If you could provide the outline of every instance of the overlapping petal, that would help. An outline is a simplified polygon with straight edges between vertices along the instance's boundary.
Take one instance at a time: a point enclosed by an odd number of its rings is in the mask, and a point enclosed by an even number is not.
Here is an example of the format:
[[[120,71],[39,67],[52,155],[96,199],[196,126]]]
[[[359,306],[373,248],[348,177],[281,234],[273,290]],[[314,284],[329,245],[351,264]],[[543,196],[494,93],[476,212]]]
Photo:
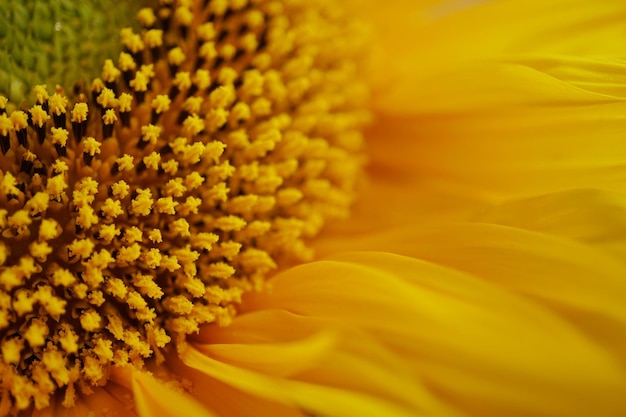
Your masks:
[[[369,16],[367,7],[354,7],[357,13],[365,14],[377,30],[380,48],[373,73],[381,76],[372,101],[377,119],[369,133],[372,139],[370,145],[376,175],[391,168],[402,167],[401,174],[427,179],[426,188],[443,185],[458,194],[475,195],[476,199],[485,200],[532,195],[598,185],[617,189],[625,181],[623,163],[625,152],[621,133],[624,129],[624,59],[617,58],[622,54],[623,20],[626,10],[623,2],[609,1],[596,4],[580,1],[559,1],[551,2],[506,0],[502,1],[458,1],[424,2],[409,7],[408,2],[392,2],[379,12]],[[592,136],[598,141],[590,148],[588,138]],[[419,187],[412,190],[414,195],[424,191]]]
[[[182,368],[183,375],[196,373],[195,383],[204,386],[220,381],[252,395],[288,405],[299,410],[333,416],[347,416],[365,413],[371,415],[413,415],[417,409],[425,415],[457,416],[461,415],[435,398],[408,369],[407,363],[366,332],[347,323],[320,317],[307,317],[279,309],[264,309],[240,316],[232,325],[225,329],[211,328],[204,329],[192,348],[183,354],[182,359],[187,368]]]
[[[473,195],[476,199],[488,202],[500,202],[509,198],[517,198],[581,188],[597,188],[617,192],[622,191],[626,175],[626,147],[623,140],[623,133],[626,126],[626,109],[620,78],[612,76],[614,66],[604,65],[597,68],[588,61],[563,61],[562,66],[533,63],[537,68],[523,66],[545,80],[547,84],[512,76],[497,89],[485,86],[461,95],[456,103],[445,98],[440,100],[428,98],[415,106],[423,109],[412,115],[380,114],[370,133],[372,137],[385,137],[386,141],[370,142],[373,175],[388,172],[420,179],[422,184],[446,184],[454,189],[458,195]],[[445,104],[449,109],[430,112],[424,108],[431,102]],[[499,96],[514,98],[516,90],[526,97],[514,104]],[[418,185],[406,194],[410,197],[418,197],[422,190]],[[415,204],[415,199],[408,198],[406,204]],[[480,83],[488,83],[489,77],[484,77]],[[417,95],[413,100],[421,102]]]
[[[619,56],[624,52],[619,38],[623,36],[622,22],[626,12],[626,7],[623,2],[616,0],[593,3],[582,1],[560,0],[548,2],[536,0],[523,1],[511,0],[489,1],[466,0],[424,1],[416,2],[397,0],[386,3],[382,8],[362,2],[346,2],[355,14],[364,16],[365,20],[374,26],[379,50],[374,60],[374,73],[382,83],[384,90],[376,100],[376,108],[402,110],[399,104],[407,104],[393,99],[402,96],[409,100],[419,96],[420,86],[428,85],[427,78],[443,73],[464,72],[464,64],[513,55],[517,57],[528,54],[557,55],[568,54],[594,56],[602,55]],[[447,96],[451,101],[460,96]]]
[[[582,188],[513,200],[489,209],[475,217],[480,220],[532,230],[575,239],[606,250],[622,260],[626,251],[626,243],[624,239],[626,232],[626,219],[624,215],[626,208],[626,196],[622,192]]]
[[[132,374],[132,387],[134,399],[139,417],[149,417],[157,415],[161,417],[172,417],[179,416],[182,409],[187,415],[194,416],[200,416],[213,417],[212,413],[204,407],[194,398],[180,388],[176,390],[166,386],[163,382],[144,372],[137,371]]]
[[[392,404],[398,407],[409,405],[417,415],[493,415],[582,416],[590,414],[615,416],[624,411],[617,399],[626,386],[624,366],[612,351],[547,303],[492,279],[488,269],[470,272],[472,261],[459,262],[457,269],[387,253],[352,253],[292,269],[276,276],[269,291],[245,300],[249,311],[242,315],[228,329],[206,329],[197,345],[182,357],[186,365],[254,395],[286,402],[323,415],[353,415],[368,406],[371,415],[403,415],[402,408],[383,408]],[[265,369],[266,356],[253,354],[274,350],[277,354],[290,343],[303,343],[315,328],[334,328],[338,335],[358,336],[359,346],[344,340],[317,361],[304,361],[309,369],[292,370],[288,354],[285,359],[286,369],[275,362],[272,370]],[[245,363],[235,357],[229,358],[219,354],[230,346],[239,351],[250,350]],[[473,262],[481,265],[489,263],[490,253],[474,253]],[[512,258],[524,261],[523,248],[517,248],[521,256]],[[378,401],[368,402],[366,393],[371,393]],[[453,262],[442,260],[440,264],[452,266]],[[279,341],[287,345],[271,347]],[[437,241],[432,247],[446,246]]]

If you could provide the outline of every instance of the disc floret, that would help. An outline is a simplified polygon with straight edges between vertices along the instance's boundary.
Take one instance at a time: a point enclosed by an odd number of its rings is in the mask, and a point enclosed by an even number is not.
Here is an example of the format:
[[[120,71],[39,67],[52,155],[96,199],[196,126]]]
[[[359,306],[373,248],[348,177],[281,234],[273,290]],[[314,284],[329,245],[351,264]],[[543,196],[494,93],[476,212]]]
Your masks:
[[[60,87],[52,92],[45,86],[34,87],[34,106],[9,113],[0,109],[0,313],[1,385],[12,410],[45,407],[54,393],[62,393],[65,406],[72,406],[77,392],[88,392],[90,386],[106,384],[110,366],[148,366],[162,359],[162,350],[184,348],[185,338],[207,324],[228,326],[244,293],[259,287],[272,270],[313,256],[306,242],[317,234],[327,219],[346,217],[362,162],[359,129],[368,118],[362,107],[365,95],[354,64],[360,40],[347,19],[324,1],[188,1],[164,2],[158,9],[142,9],[137,18],[145,28],[139,33],[123,28],[119,37],[125,49],[116,60],[105,60],[100,78],[70,99]]]

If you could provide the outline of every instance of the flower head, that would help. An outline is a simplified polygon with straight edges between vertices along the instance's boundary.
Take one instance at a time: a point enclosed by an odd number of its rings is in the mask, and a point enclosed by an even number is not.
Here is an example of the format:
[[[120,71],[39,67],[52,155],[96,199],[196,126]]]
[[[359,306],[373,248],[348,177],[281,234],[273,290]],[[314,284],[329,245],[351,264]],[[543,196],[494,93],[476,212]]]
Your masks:
[[[106,54],[97,65],[98,77],[47,88],[61,78],[39,79],[28,97],[8,87],[0,66],[0,129],[0,415],[241,416],[536,416],[625,416],[626,342],[624,211],[624,64],[614,56],[623,53],[623,0],[590,3],[565,0],[440,1],[306,0],[161,0],[137,13],[137,27],[113,27],[121,51]],[[312,239],[328,220],[346,217],[360,173],[369,176],[347,221],[334,221],[330,232]],[[364,102],[377,117],[366,133],[368,166],[364,169],[360,130],[368,118]],[[366,19],[377,36],[366,38],[354,16]],[[49,7],[83,7],[66,2],[44,2]],[[65,60],[69,75],[82,59]],[[359,80],[365,69],[371,98]]]
[[[0,113],[0,282],[1,378],[12,411],[46,407],[54,394],[62,395],[65,407],[74,404],[76,390],[106,384],[112,365],[141,367],[161,362],[165,352],[183,348],[187,336],[204,324],[229,325],[243,293],[261,286],[265,277],[276,268],[312,257],[306,242],[318,233],[327,218],[344,218],[352,201],[356,179],[362,165],[360,128],[368,117],[362,106],[366,90],[356,79],[360,37],[350,37],[355,28],[327,2],[165,1],[156,9],[146,8],[137,13],[142,30],[122,29],[119,36],[124,49],[116,60],[104,60],[100,78],[70,97],[60,86],[51,92],[44,84],[34,87],[34,106]]]

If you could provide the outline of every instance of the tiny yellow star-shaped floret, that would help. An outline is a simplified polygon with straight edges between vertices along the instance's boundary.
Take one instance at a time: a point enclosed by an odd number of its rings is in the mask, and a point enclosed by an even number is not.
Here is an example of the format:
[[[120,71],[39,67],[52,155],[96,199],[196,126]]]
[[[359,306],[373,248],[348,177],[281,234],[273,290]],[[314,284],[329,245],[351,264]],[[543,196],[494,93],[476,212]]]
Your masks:
[[[100,329],[102,325],[102,318],[95,310],[89,309],[85,311],[80,315],[80,323],[82,327],[85,331],[92,332]]]

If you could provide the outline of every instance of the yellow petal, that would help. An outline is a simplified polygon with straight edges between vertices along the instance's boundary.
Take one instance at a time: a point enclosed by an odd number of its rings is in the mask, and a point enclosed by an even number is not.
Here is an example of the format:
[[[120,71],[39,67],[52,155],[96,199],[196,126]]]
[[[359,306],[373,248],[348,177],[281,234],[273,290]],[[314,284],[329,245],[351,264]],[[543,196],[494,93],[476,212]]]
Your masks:
[[[458,415],[439,401],[408,371],[410,367],[404,360],[383,346],[374,338],[356,328],[346,327],[344,323],[291,314],[283,310],[263,310],[241,315],[227,328],[206,327],[196,340],[204,342],[196,348],[209,357],[270,376],[278,376],[328,387],[340,388],[344,390],[364,393],[399,404],[407,404],[426,415]],[[304,354],[297,371],[289,374],[279,371],[286,366],[293,369],[289,363],[299,350],[285,354],[291,346],[302,344],[331,330],[335,336],[336,342],[319,353],[315,361],[310,361]],[[220,353],[232,349],[246,352],[243,363],[239,357],[228,358]],[[266,366],[269,361],[274,365],[273,369]],[[279,384],[290,384],[284,378]],[[216,355],[215,345],[219,348]]]
[[[288,343],[274,344],[207,344],[198,349],[202,352],[218,360],[238,366],[256,370],[263,373],[280,376],[288,376],[302,371],[318,361],[321,355],[331,348],[334,343],[334,336],[329,333],[318,333],[311,336]]]
[[[511,61],[535,69],[582,90],[604,95],[615,100],[619,99],[623,101],[626,97],[626,75],[624,71],[626,67],[624,59],[610,56],[606,57],[593,57],[565,56],[551,57],[540,56],[536,57],[520,57],[512,58]]]
[[[582,241],[591,245],[607,249],[623,259],[626,252],[626,243],[624,239],[626,232],[626,195],[620,192],[615,192],[593,189],[575,189],[566,191],[510,201],[495,207],[475,217],[477,220],[505,225],[557,235]]]
[[[190,382],[196,395],[196,399],[206,407],[214,411],[217,416],[224,417],[255,416],[262,417],[266,416],[277,417],[307,417],[302,410],[290,404],[286,404],[253,395],[207,375],[204,371],[191,368],[183,363],[175,352],[167,357],[168,367],[179,376]],[[211,393],[211,395],[204,395],[204,393]]]
[[[386,250],[417,257],[470,273],[543,304],[577,325],[585,333],[594,336],[626,364],[626,311],[623,300],[626,295],[626,283],[623,279],[626,274],[625,264],[601,250],[574,241],[538,233],[491,224],[466,224],[428,225],[422,224],[368,236],[349,237],[337,240],[334,247],[327,246],[329,253],[343,247],[349,247],[360,250]]]
[[[626,143],[623,139],[625,103],[579,107],[528,107],[517,112],[500,112],[494,111],[463,115],[431,116],[404,118],[393,116],[380,116],[376,133],[388,128],[384,141],[372,137],[370,146],[375,159],[380,158],[381,164],[402,166],[408,174],[431,180],[445,180],[475,189],[477,194],[490,194],[493,198],[525,196],[584,187],[620,190],[626,178],[623,161],[626,156]],[[387,152],[375,153],[379,148],[387,148]]]
[[[379,74],[381,88],[373,103],[380,109],[393,108],[398,109],[397,102],[387,98],[387,94],[397,97],[403,96],[406,102],[416,98],[424,87],[430,87],[426,79],[431,75],[457,67],[460,63],[485,60],[513,55],[532,54],[619,55],[623,52],[620,38],[623,34],[622,22],[626,7],[620,0],[605,1],[600,4],[562,0],[548,2],[537,0],[467,1],[414,2],[397,0],[388,3],[383,7],[368,7],[361,2],[346,2],[352,13],[362,16],[375,27],[378,50],[374,60],[374,74]]]
[[[158,380],[144,371],[132,371],[132,386],[135,403],[137,407],[137,412],[140,417],[168,417],[166,416],[176,417],[181,415],[181,413],[187,416],[209,417],[214,415],[211,411],[201,405],[191,396],[181,390],[176,392],[171,388],[166,386],[164,382]]]
[[[456,404],[483,415],[586,415],[596,412],[600,415],[614,415],[618,411],[624,412],[617,402],[626,386],[626,374],[613,357],[556,314],[493,284],[464,274],[408,258],[385,254],[369,254],[346,255],[337,261],[319,262],[298,267],[278,275],[273,282],[271,293],[256,297],[249,302],[257,308],[284,308],[298,314],[327,318],[367,329],[395,349],[411,357],[415,371]],[[581,399],[573,404],[572,397]]]
[[[586,81],[592,79],[591,74],[576,73],[574,63],[570,59],[545,59],[566,70],[549,72],[543,70],[540,59],[533,61],[494,61],[459,64],[441,70],[421,80],[414,91],[404,88],[390,90],[383,100],[377,101],[386,111],[397,115],[418,113],[429,114],[460,112],[475,112],[485,109],[497,109],[510,107],[547,105],[554,106],[560,105],[567,106],[616,102],[624,99],[614,94],[623,93],[619,87],[610,88],[598,83],[594,85]],[[573,75],[583,79],[573,83]],[[613,65],[623,70],[624,65]],[[611,81],[613,86],[617,81]]]
[[[251,394],[276,401],[290,403],[311,413],[333,416],[373,415],[404,416],[408,417],[416,414],[403,407],[371,396],[354,391],[338,389],[333,387],[313,384],[291,380],[269,378],[263,375],[217,361],[202,353],[193,347],[189,347],[182,355],[183,362],[190,367]]]

